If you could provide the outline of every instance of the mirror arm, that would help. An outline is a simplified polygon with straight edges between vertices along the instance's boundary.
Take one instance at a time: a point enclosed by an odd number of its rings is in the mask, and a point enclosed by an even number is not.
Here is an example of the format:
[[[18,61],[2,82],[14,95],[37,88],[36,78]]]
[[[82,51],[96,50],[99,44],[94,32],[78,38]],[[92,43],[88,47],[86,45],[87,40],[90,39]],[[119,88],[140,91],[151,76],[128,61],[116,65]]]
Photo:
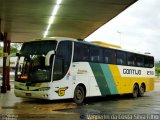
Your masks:
[[[53,50],[51,51],[49,51],[46,56],[45,59],[45,66],[49,66],[50,64],[50,59],[51,55],[54,55],[55,53],[55,51]]]

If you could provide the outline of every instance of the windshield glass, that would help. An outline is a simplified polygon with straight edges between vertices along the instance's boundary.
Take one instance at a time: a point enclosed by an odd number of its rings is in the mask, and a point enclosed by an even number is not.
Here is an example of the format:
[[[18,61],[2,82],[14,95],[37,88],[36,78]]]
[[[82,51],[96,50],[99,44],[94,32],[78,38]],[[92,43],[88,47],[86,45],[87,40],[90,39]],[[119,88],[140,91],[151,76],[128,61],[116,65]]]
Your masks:
[[[57,43],[57,41],[36,41],[32,42],[24,43],[20,52],[21,55],[46,55],[49,51],[54,50],[55,50]]]
[[[16,81],[29,82],[50,82],[51,80],[51,69],[52,69],[51,65],[49,66],[45,66],[45,58],[47,53],[52,50],[55,50],[57,42],[55,41],[38,41],[34,42],[24,43],[20,52],[19,62],[18,63],[16,69]]]

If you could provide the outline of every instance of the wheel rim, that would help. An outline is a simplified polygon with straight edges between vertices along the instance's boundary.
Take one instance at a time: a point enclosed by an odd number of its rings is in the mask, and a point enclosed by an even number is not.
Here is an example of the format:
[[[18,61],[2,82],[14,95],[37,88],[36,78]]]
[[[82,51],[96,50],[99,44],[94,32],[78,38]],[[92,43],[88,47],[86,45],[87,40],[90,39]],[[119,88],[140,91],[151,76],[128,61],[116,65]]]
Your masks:
[[[77,100],[82,100],[83,98],[83,94],[81,90],[77,90],[76,97]]]
[[[85,93],[83,87],[79,86],[78,85],[75,89],[74,95],[74,99],[73,97],[75,103],[80,104],[84,101],[85,95]]]
[[[144,91],[145,91],[143,86],[141,86],[140,89],[140,95],[143,96],[144,95]]]

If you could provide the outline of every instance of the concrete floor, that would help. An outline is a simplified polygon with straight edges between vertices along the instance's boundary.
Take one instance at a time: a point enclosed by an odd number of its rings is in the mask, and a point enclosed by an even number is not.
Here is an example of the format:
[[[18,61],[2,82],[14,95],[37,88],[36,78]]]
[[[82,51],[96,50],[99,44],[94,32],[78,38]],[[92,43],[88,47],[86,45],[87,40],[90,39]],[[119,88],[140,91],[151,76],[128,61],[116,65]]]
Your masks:
[[[70,119],[77,120],[82,119],[91,114],[95,115],[95,114],[100,116],[91,116],[97,119],[94,117],[98,117],[102,119],[103,119],[104,115],[111,115],[108,117],[116,117],[116,115],[120,114],[129,115],[140,115],[144,114],[146,118],[146,115],[154,115],[155,119],[160,116],[160,82],[155,82],[155,90],[151,92],[145,94],[145,96],[137,99],[133,99],[126,95],[118,96],[113,96],[88,98],[83,105],[79,106],[78,106],[71,100],[57,100],[51,101],[43,100],[31,99],[21,98],[15,97],[13,90],[13,82],[12,85],[12,90],[8,92],[5,94],[0,93],[0,120],[2,119],[6,120],[26,120],[45,120],[57,120],[55,119],[61,120],[65,119],[66,120],[72,120]],[[129,119],[126,117],[134,117],[132,116],[125,116],[126,118],[124,119]],[[134,116],[136,118],[140,118],[135,116]],[[112,118],[107,118],[110,119]]]

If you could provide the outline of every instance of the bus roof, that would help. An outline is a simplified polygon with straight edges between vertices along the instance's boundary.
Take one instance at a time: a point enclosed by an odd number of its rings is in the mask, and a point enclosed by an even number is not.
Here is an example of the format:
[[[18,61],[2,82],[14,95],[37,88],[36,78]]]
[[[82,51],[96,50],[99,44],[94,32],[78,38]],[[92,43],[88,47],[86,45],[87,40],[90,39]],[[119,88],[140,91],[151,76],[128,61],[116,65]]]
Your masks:
[[[99,41],[95,41],[91,42],[91,43],[102,46],[103,47],[110,47],[117,48],[121,48],[121,46],[112,44]]]
[[[54,40],[61,41],[65,40],[78,41],[77,39],[66,37],[45,37],[47,38],[36,39],[39,40]]]

